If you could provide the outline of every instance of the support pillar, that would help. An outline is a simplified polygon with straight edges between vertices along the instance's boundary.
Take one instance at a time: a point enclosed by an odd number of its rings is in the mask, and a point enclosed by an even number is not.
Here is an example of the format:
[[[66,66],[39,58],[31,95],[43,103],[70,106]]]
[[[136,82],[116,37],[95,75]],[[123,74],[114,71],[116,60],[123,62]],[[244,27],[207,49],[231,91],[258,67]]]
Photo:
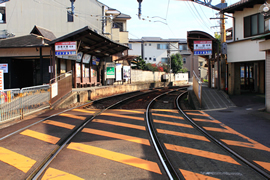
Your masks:
[[[266,50],[266,54],[265,69],[265,99],[266,111],[269,112],[270,112],[270,50],[268,50],[267,52]]]

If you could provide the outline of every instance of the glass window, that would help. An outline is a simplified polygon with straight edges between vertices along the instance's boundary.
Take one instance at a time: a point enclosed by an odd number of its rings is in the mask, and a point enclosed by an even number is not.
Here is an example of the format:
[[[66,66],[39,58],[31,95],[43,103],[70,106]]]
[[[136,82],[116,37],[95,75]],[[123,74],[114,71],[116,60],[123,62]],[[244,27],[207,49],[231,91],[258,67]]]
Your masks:
[[[149,60],[152,60],[151,56],[150,58],[149,56]]]
[[[124,31],[123,27],[123,23],[121,22],[114,22],[113,24],[113,28],[119,28],[121,33],[122,32]]]
[[[244,17],[244,37],[248,37],[258,35],[263,33],[269,30],[266,29],[269,29],[269,22],[268,22],[264,20],[264,16],[260,14],[255,14],[250,16]]]
[[[187,50],[187,45],[179,45],[179,50]]]
[[[156,58],[153,58],[153,61],[156,61]]]
[[[183,62],[185,65],[186,61],[186,58],[183,58]]]
[[[147,57],[145,57],[145,60],[147,60]]]
[[[168,63],[168,59],[166,58],[161,58],[161,62],[164,63]]]
[[[6,12],[5,7],[0,7],[0,23],[6,23]]]
[[[148,45],[151,46],[151,43]]]
[[[67,21],[70,22],[74,22],[74,20],[73,13],[71,11],[67,11]]]
[[[168,49],[168,44],[157,44],[157,49]]]
[[[132,50],[132,44],[128,44],[130,50],[131,48]]]

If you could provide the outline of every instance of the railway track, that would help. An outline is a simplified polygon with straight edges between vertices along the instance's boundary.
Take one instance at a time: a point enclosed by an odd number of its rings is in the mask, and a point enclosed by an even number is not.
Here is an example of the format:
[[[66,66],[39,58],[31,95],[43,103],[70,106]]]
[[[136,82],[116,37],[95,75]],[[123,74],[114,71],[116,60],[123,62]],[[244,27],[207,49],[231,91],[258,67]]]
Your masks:
[[[74,108],[63,111],[28,125],[4,136],[0,140],[0,152],[7,154],[8,158],[0,158],[0,179],[51,179],[55,178],[76,179],[176,179],[269,179],[267,172],[253,167],[224,147],[220,147],[221,143],[213,139],[197,125],[189,119],[190,110],[181,110],[179,103],[187,91],[184,87],[174,89],[158,89],[135,92],[103,99]]]

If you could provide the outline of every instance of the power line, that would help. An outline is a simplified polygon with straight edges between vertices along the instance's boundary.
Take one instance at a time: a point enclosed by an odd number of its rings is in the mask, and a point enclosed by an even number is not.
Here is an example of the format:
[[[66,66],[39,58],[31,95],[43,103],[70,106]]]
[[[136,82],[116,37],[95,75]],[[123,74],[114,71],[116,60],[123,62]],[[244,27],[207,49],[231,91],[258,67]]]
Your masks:
[[[167,10],[166,14],[166,18],[165,18],[167,21],[168,12],[169,8],[170,0],[168,0]]]

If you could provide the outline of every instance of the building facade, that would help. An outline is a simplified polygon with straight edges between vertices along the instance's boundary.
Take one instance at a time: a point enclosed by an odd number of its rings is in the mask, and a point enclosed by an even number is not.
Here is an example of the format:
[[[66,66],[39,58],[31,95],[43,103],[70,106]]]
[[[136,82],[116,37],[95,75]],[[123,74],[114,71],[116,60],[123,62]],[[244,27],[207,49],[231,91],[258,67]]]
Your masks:
[[[192,77],[194,69],[198,75],[198,58],[191,53],[187,46],[187,41],[184,39],[163,39],[159,37],[143,37],[140,39],[130,39],[129,42],[129,55],[140,56],[144,59],[146,63],[156,64],[163,63],[170,63],[169,60],[168,56],[172,55],[173,54],[180,53],[183,61],[184,67],[188,69],[189,77]]]

